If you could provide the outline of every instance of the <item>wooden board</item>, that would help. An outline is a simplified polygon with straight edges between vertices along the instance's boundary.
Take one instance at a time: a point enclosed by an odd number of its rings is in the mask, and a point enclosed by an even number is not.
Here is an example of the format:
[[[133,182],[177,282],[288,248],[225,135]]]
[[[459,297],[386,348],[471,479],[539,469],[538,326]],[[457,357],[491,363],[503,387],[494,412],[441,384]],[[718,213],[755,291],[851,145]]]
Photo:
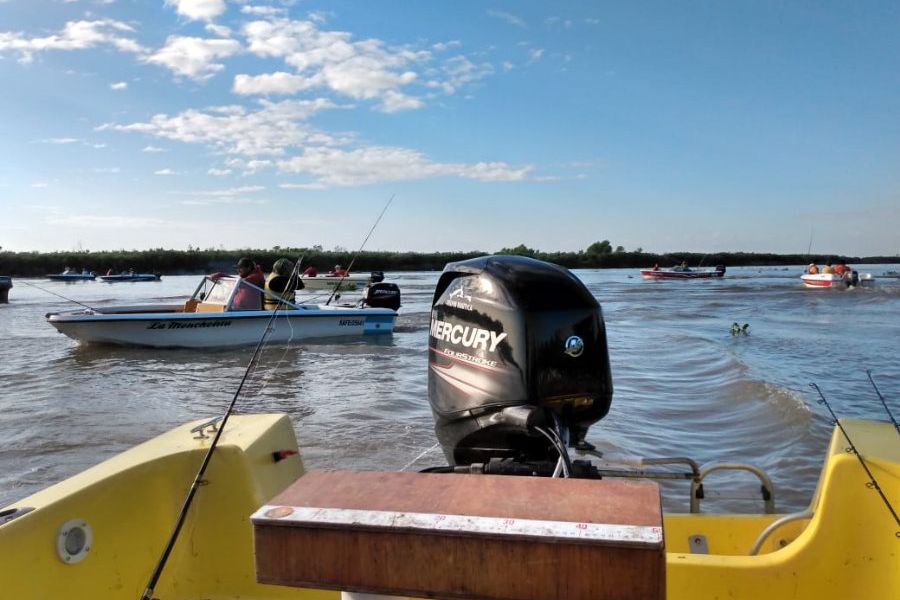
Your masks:
[[[265,583],[397,595],[515,600],[562,599],[583,600],[664,598],[665,564],[659,491],[656,483],[467,475],[333,471],[311,471],[253,515],[258,581]]]

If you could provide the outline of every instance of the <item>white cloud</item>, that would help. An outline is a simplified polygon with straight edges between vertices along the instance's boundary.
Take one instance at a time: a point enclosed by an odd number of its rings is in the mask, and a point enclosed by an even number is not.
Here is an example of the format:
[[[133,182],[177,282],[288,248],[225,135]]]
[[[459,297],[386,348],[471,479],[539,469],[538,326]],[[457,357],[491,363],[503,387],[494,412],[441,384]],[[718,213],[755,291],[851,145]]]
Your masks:
[[[492,17],[497,18],[517,27],[523,28],[527,28],[527,24],[522,18],[507,12],[494,10],[490,10],[486,13]]]
[[[390,111],[406,108],[418,108],[422,103],[406,99],[411,96],[399,90],[416,82],[418,77],[413,65],[432,59],[430,52],[388,47],[380,40],[374,39],[354,41],[350,33],[320,30],[312,21],[294,21],[286,19],[275,19],[268,21],[254,21],[246,24],[243,29],[249,51],[261,57],[279,57],[296,70],[297,76],[288,80],[287,74],[279,76],[281,81],[261,80],[245,75],[236,77],[235,89],[245,90],[239,93],[254,93],[255,86],[267,91],[278,84],[278,89],[303,89],[320,86],[355,99],[382,99],[381,109]]]
[[[22,63],[32,62],[35,53],[52,50],[65,51],[82,50],[104,45],[109,45],[121,51],[139,53],[145,51],[136,41],[122,35],[136,32],[133,28],[125,23],[109,19],[90,21],[68,21],[61,32],[44,37],[35,37],[29,38],[19,32],[0,32],[0,54],[6,51],[17,52]]]
[[[204,111],[191,109],[173,116],[162,114],[155,115],[147,122],[126,125],[106,124],[96,129],[143,133],[157,137],[184,142],[205,144],[225,153],[253,156],[258,155],[283,155],[288,148],[307,144],[324,145],[336,144],[341,141],[327,134],[312,130],[302,122],[317,111],[337,107],[327,99],[318,99],[308,101],[288,100],[276,103],[265,100],[260,101],[261,108],[255,112],[240,106],[224,106],[209,108]]]
[[[165,4],[169,6],[174,6],[178,14],[192,20],[198,20],[209,21],[225,12],[226,8],[225,0],[166,0]]]
[[[162,148],[150,145],[143,147],[142,152],[149,153],[159,153],[166,152],[166,150]]]
[[[290,95],[315,86],[319,83],[314,79],[283,72],[275,72],[275,73],[252,76],[244,74],[240,74],[235,77],[232,91],[240,95],[275,94]]]
[[[145,62],[159,64],[168,68],[178,75],[184,76],[197,80],[207,79],[223,69],[224,65],[214,62],[217,59],[230,56],[240,51],[241,46],[238,41],[227,39],[212,39],[177,36],[169,36],[163,48],[143,58]]]
[[[209,23],[204,27],[209,32],[222,38],[227,38],[231,36],[232,30],[226,26]]]
[[[529,52],[529,63],[533,63],[537,61],[542,57],[544,53],[544,49],[530,49]]]
[[[285,183],[278,186],[283,189],[296,189],[319,190],[328,188],[324,184],[320,183],[305,183],[301,184],[293,183]]]
[[[110,167],[106,168],[95,168],[91,171],[98,174],[115,174],[120,173],[121,169],[118,167]]]
[[[475,64],[460,54],[446,61],[439,70],[430,72],[438,78],[428,81],[428,86],[432,88],[438,88],[448,95],[456,92],[460,88],[472,82],[485,77],[493,73],[494,69],[489,63]]]
[[[268,201],[264,199],[250,199],[239,197],[244,194],[253,194],[266,190],[265,186],[253,185],[255,186],[245,186],[223,189],[183,192],[172,192],[173,194],[186,195],[196,197],[193,199],[181,201],[182,204],[189,205],[230,204],[264,204]]]
[[[31,184],[31,187],[34,188],[40,189],[47,188],[49,187],[49,183],[45,182],[36,182]]]
[[[163,176],[171,176],[179,174],[177,172],[173,170],[168,168],[163,168],[165,169],[158,170],[154,172],[154,175]]]
[[[420,99],[402,94],[393,90],[388,90],[384,95],[382,103],[382,108],[384,112],[391,113],[406,110],[421,108],[424,104]]]
[[[110,89],[118,91],[127,89],[129,83],[125,82],[117,82],[115,83],[110,84]]]
[[[107,124],[97,129],[140,133],[191,144],[200,144],[217,151],[233,155],[224,161],[224,168],[212,168],[207,172],[212,175],[225,175],[237,171],[247,176],[263,169],[276,168],[283,172],[309,175],[310,181],[287,184],[288,188],[317,189],[334,186],[354,186],[386,181],[407,181],[442,176],[454,176],[486,182],[519,181],[528,179],[533,166],[513,166],[503,162],[481,162],[472,164],[436,162],[415,150],[397,147],[366,146],[353,148],[357,140],[351,135],[335,136],[311,129],[304,121],[320,110],[339,107],[324,99],[310,101],[285,100],[279,103],[261,99],[259,109],[253,111],[237,105],[211,107],[203,110],[191,109],[175,115],[157,114],[148,121],[125,125]],[[156,174],[176,174],[168,168]],[[265,156],[282,158],[270,159]]]
[[[517,181],[526,179],[533,166],[513,167],[503,162],[479,163],[472,165],[434,162],[416,150],[394,147],[379,147],[371,146],[348,151],[331,148],[308,148],[299,156],[277,162],[278,167],[285,172],[310,174],[317,178],[317,183],[327,186],[354,186],[386,181],[408,181],[451,175],[483,181]]]
[[[48,224],[91,228],[106,229],[110,228],[119,229],[125,228],[132,229],[139,229],[148,227],[165,225],[166,221],[156,218],[148,218],[117,216],[83,215],[71,215],[67,216],[54,216],[47,219]]]
[[[244,186],[222,189],[197,191],[183,192],[173,192],[171,193],[195,196],[224,197],[232,197],[241,194],[258,192],[266,190],[265,186],[256,185],[252,186]]]
[[[287,12],[285,8],[269,6],[262,6],[248,5],[241,8],[241,13],[250,15],[271,17],[272,16],[279,16],[283,15]]]
[[[436,43],[432,45],[432,48],[437,51],[442,52],[452,48],[461,46],[461,42],[457,40],[453,40],[448,42]]]
[[[81,141],[77,138],[63,137],[61,138],[49,138],[45,139],[37,140],[37,142],[42,143],[58,145],[63,145],[75,143]]]

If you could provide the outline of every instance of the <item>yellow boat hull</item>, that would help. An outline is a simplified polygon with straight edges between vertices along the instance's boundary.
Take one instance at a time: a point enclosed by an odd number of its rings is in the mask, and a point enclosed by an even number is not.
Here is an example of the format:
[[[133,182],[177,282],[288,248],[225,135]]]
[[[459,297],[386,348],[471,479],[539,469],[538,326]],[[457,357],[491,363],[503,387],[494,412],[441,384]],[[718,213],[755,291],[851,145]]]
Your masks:
[[[667,599],[693,599],[900,598],[900,543],[895,522],[876,492],[867,487],[867,476],[839,431],[835,431],[811,507],[812,517],[786,523],[769,535],[756,557],[748,554],[761,532],[780,515],[673,514],[664,516]],[[0,597],[17,599],[70,598],[101,599],[140,598],[210,440],[196,440],[190,433],[193,423],[175,429],[17,503],[7,509],[27,507],[34,509],[0,526]],[[181,533],[154,595],[161,599],[276,598],[336,598],[338,592],[287,588],[256,583],[250,514],[304,473],[299,454],[275,463],[272,451],[298,448],[291,423],[285,415],[232,416]],[[844,424],[885,493],[895,506],[900,502],[900,437],[890,424],[848,420]],[[64,560],[56,548],[62,525],[75,520],[89,524],[91,534],[89,548],[78,562]],[[691,554],[690,538],[705,535],[709,554]]]

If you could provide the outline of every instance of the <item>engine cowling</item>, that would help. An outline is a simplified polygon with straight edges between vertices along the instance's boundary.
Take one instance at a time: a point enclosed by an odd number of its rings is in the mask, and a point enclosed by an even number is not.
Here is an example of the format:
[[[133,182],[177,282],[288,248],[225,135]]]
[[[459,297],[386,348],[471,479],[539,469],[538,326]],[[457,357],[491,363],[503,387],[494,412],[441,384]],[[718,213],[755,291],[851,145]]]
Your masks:
[[[493,458],[510,458],[523,461],[548,459],[557,455],[546,439],[531,430],[535,422],[555,420],[569,435],[570,446],[582,443],[589,427],[608,413],[612,396],[612,383],[604,322],[598,302],[579,279],[563,267],[520,256],[488,256],[446,265],[433,296],[429,337],[428,391],[438,439],[451,465],[487,462]]]

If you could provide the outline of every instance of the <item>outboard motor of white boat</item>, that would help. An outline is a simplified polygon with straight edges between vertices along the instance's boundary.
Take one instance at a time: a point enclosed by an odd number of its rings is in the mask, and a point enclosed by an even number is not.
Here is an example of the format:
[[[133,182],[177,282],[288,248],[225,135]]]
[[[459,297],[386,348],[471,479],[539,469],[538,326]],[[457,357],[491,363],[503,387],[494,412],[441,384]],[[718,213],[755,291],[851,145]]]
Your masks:
[[[401,296],[400,289],[396,284],[390,283],[379,282],[370,284],[363,290],[362,300],[364,305],[377,308],[387,308],[397,311],[401,305]]]
[[[859,275],[856,270],[845,270],[842,276],[843,283],[848,287],[855,287],[859,285],[860,281]]]
[[[725,276],[724,275],[726,271],[726,266],[724,265],[716,265],[715,270],[719,277]]]
[[[461,465],[484,466],[483,472],[517,474],[551,474],[559,460],[561,446],[592,448],[584,439],[589,427],[608,413],[613,389],[602,308],[581,281],[563,267],[521,256],[487,256],[446,265],[435,289],[432,306],[429,341],[428,391],[437,438],[452,469]],[[550,430],[560,437],[557,444],[545,434]]]

